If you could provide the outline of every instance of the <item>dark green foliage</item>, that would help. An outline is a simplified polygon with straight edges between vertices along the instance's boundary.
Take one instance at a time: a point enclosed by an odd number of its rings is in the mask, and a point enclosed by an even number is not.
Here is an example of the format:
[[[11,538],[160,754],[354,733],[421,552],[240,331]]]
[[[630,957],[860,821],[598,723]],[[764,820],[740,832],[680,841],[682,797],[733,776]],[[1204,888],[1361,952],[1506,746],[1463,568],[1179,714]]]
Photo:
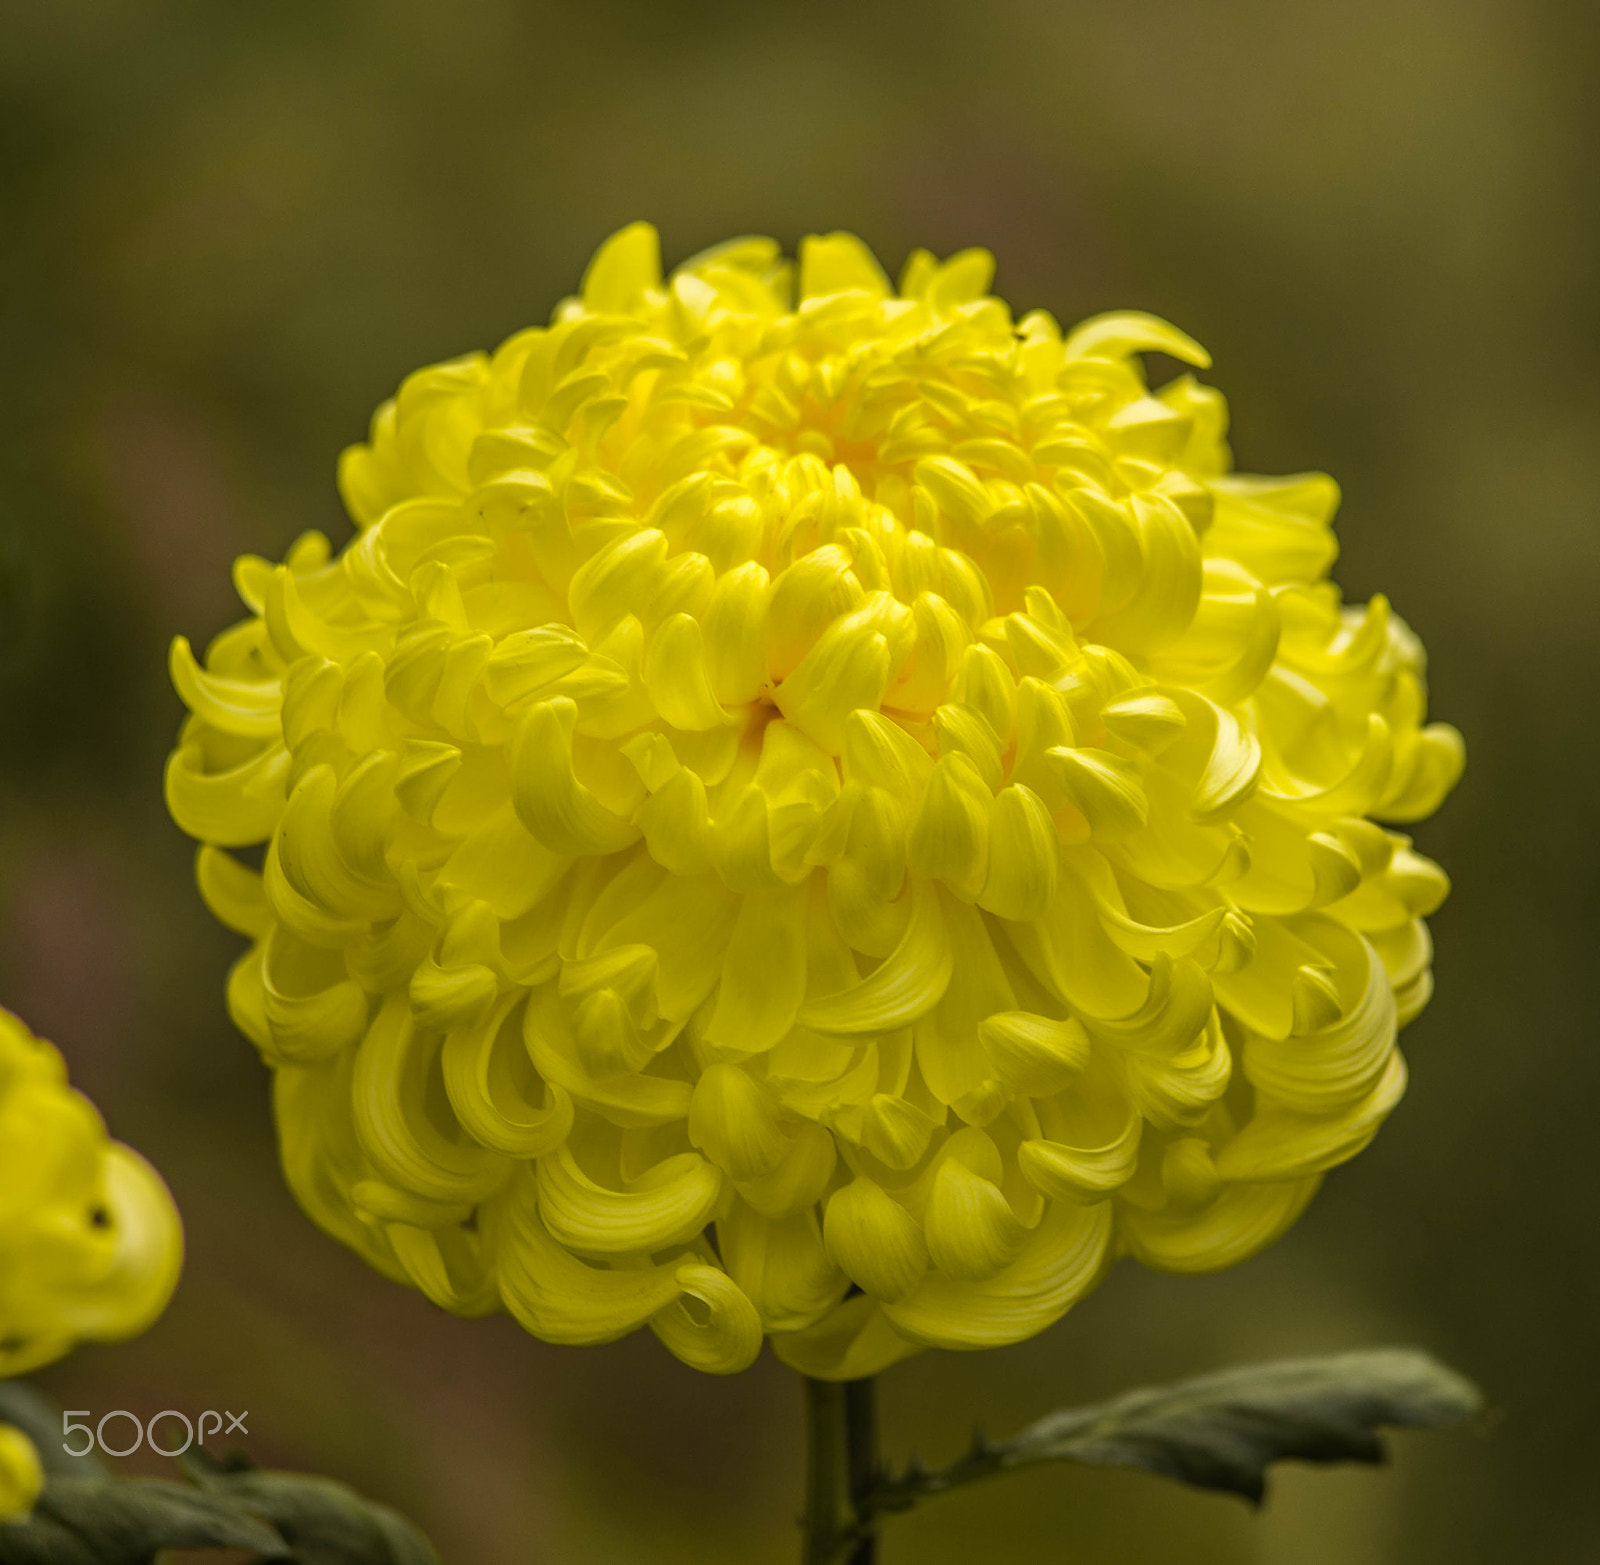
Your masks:
[[[47,1473],[45,1487],[30,1519],[0,1525],[0,1565],[154,1565],[165,1549],[231,1549],[247,1551],[256,1560],[284,1565],[437,1565],[437,1556],[421,1533],[395,1511],[364,1498],[345,1485],[324,1477],[259,1470],[237,1455],[221,1463],[203,1454],[184,1459],[188,1483],[110,1476],[94,1458],[74,1458],[61,1451],[60,1414],[26,1385],[0,1382],[0,1419],[24,1430],[34,1442]]]
[[[970,1451],[952,1466],[931,1472],[914,1465],[896,1477],[883,1479],[872,1495],[874,1511],[904,1510],[923,1498],[980,1478],[1042,1462],[1061,1461],[1136,1468],[1260,1502],[1271,1463],[1286,1460],[1381,1463],[1385,1455],[1379,1432],[1384,1426],[1425,1427],[1461,1421],[1482,1409],[1482,1397],[1469,1382],[1420,1351],[1388,1349],[1247,1365],[1160,1388],[1134,1390],[1097,1405],[1052,1413],[1001,1445],[979,1437]]]

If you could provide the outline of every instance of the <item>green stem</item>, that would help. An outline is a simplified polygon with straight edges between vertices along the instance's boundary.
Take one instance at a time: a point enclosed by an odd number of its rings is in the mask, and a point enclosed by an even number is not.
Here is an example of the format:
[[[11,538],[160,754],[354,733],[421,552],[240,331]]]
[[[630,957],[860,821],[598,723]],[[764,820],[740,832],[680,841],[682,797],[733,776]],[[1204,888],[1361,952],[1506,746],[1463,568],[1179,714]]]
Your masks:
[[[848,1556],[848,1565],[876,1565],[878,1553],[876,1524],[872,1506],[872,1494],[880,1478],[875,1382],[869,1378],[845,1383],[846,1460],[848,1489],[855,1530],[855,1544]]]
[[[806,1379],[807,1414],[807,1457],[806,1504],[802,1522],[804,1541],[802,1565],[875,1565],[877,1554],[871,1495],[878,1478],[874,1383],[868,1379],[842,1383]]]
[[[843,1388],[839,1384],[806,1378],[806,1502],[802,1522],[804,1541],[802,1565],[835,1565],[839,1530],[839,1478],[843,1424]]]

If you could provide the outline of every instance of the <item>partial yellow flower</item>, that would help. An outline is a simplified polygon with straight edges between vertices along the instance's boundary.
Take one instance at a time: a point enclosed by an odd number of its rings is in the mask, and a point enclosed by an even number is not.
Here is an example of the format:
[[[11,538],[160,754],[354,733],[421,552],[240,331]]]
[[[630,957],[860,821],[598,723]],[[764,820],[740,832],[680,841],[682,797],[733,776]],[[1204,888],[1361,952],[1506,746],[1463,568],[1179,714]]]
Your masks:
[[[637,224],[608,241],[550,326],[410,378],[340,468],[357,535],[339,554],[309,533],[280,565],[244,557],[234,579],[250,614],[198,659],[180,638],[171,669],[191,713],[167,773],[171,812],[202,844],[198,880],[212,910],[253,942],[228,985],[231,1014],[274,1067],[284,1167],[307,1212],[383,1271],[463,1314],[506,1307],[543,1339],[601,1343],[646,1324],[691,1365],[737,1371],[770,1335],[781,1358],[817,1376],[862,1376],[926,1345],[969,1349],[1019,1341],[1059,1318],[1122,1252],[1177,1272],[1227,1266],[1281,1234],[1330,1168],[1361,1149],[1404,1089],[1395,1033],[1429,993],[1428,914],[1447,883],[1391,824],[1429,814],[1460,772],[1460,736],[1425,720],[1422,649],[1384,600],[1346,609],[1331,583],[1333,482],[1232,474],[1222,398],[1187,374],[1152,394],[1139,354],[1209,362],[1181,331],[1143,314],[1102,315],[1065,334],[1041,311],[1013,323],[984,252],[912,257],[896,291],[859,240],[837,234],[804,242],[796,275],[770,240],[736,240],[661,278],[655,231]],[[266,844],[260,871],[232,850]]]
[[[12,1014],[0,1010],[0,1377],[18,1375],[58,1358],[81,1340],[115,1340],[141,1332],[161,1313],[174,1289],[182,1262],[182,1234],[177,1212],[159,1175],[132,1149],[110,1140],[92,1103],[68,1086],[63,1060],[53,1045],[38,1039]]]
[[[43,1486],[43,1470],[37,1451],[26,1434],[12,1425],[0,1423],[0,1523],[28,1517]]]

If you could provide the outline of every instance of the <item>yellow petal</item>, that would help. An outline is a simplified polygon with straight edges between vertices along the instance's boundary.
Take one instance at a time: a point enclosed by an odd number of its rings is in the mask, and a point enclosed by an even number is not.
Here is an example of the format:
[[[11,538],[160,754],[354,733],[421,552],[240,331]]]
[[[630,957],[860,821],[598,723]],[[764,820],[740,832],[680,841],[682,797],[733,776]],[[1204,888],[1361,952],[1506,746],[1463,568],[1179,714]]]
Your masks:
[[[916,1019],[937,1004],[950,980],[954,958],[939,894],[933,884],[914,878],[911,884],[911,915],[900,943],[868,977],[846,989],[806,1004],[798,1015],[801,1024],[820,1032],[849,1034],[891,1031]]]
[[[438,1201],[476,1201],[501,1186],[509,1170],[503,1158],[491,1150],[442,1133],[425,1100],[440,1041],[418,1037],[405,998],[396,996],[384,1004],[359,1047],[353,1083],[354,1124],[363,1150],[378,1170],[396,1184]]]
[[[283,694],[281,679],[249,681],[210,674],[198,666],[186,637],[175,637],[170,651],[170,673],[178,695],[198,717],[225,733],[266,738],[279,734]]]
[[[1091,836],[1098,840],[1115,840],[1131,835],[1147,823],[1150,808],[1135,765],[1101,751],[1054,746],[1046,752],[1055,780],[1088,823]]]
[[[1074,1019],[1058,1020],[1022,1011],[997,1011],[984,1018],[978,1025],[978,1036],[1000,1081],[1013,1090],[1032,1096],[1052,1096],[1079,1075],[1088,1061],[1091,1041],[1082,1025]]]
[[[792,1027],[805,994],[804,891],[787,889],[748,893],[743,899],[724,960],[715,1009],[707,1030],[711,1041],[749,1054],[768,1049]]]
[[[891,291],[887,277],[867,246],[852,233],[836,232],[826,235],[808,235],[801,241],[799,298],[803,301],[820,298],[846,291],[861,290],[876,298],[886,297]]]
[[[1020,784],[1013,784],[997,793],[990,816],[988,873],[978,905],[1004,919],[1028,921],[1042,917],[1055,897],[1058,880],[1059,841],[1056,828],[1039,796]]]
[[[1119,311],[1097,315],[1076,326],[1065,340],[1065,356],[1069,359],[1093,357],[1124,357],[1141,352],[1160,352],[1202,368],[1209,367],[1211,360],[1206,350],[1180,330],[1157,317],[1140,311]]]
[[[876,1300],[865,1294],[850,1297],[815,1324],[797,1332],[776,1334],[773,1338],[773,1352],[787,1366],[811,1378],[838,1381],[865,1379],[923,1350],[920,1345],[894,1331]]]
[[[27,1518],[43,1486],[44,1473],[37,1451],[30,1440],[20,1429],[8,1424],[0,1424],[0,1523]]]
[[[999,1187],[953,1156],[945,1159],[938,1169],[927,1208],[926,1233],[928,1252],[933,1262],[947,1278],[964,1281],[979,1281],[993,1276],[1020,1253],[1027,1234]]]
[[[564,1141],[574,1121],[571,1098],[561,1087],[540,1080],[523,1045],[520,1014],[514,997],[509,997],[475,1026],[458,1029],[446,1038],[440,1059],[452,1108],[465,1129],[485,1145],[515,1158],[540,1158]]]
[[[721,1173],[697,1154],[688,1153],[663,1161],[652,1170],[649,1182],[627,1189],[611,1189],[586,1175],[566,1143],[537,1161],[539,1212],[551,1237],[579,1252],[599,1254],[650,1253],[689,1241],[703,1229],[716,1208],[722,1185]]]
[[[605,806],[590,788],[578,780],[573,767],[572,729],[577,716],[575,704],[565,697],[532,705],[516,723],[510,742],[511,793],[517,813],[534,837],[553,853],[573,855],[613,852],[638,837],[638,827]]]
[[[957,897],[969,902],[977,900],[988,877],[989,819],[992,799],[975,766],[965,755],[951,754],[936,763],[907,842],[907,860],[914,872],[929,879],[943,881]]]
[[[871,1179],[860,1176],[830,1197],[824,1223],[824,1238],[829,1254],[854,1283],[876,1298],[891,1302],[904,1298],[921,1279],[929,1265],[928,1249],[920,1226],[910,1214]]]
[[[1193,1273],[1216,1270],[1241,1261],[1271,1243],[1292,1224],[1315,1193],[1321,1179],[1315,1176],[1295,1181],[1228,1185],[1200,1217],[1188,1212],[1146,1212],[1128,1204],[1120,1214],[1119,1227],[1129,1252],[1144,1264],[1163,1271]]]
[[[660,715],[674,727],[694,731],[716,727],[728,719],[714,693],[707,667],[706,651],[700,625],[688,614],[678,613],[666,620],[655,634],[645,655],[644,674],[646,688]]]
[[[717,1223],[718,1244],[730,1275],[755,1306],[766,1331],[798,1331],[818,1321],[842,1299],[850,1284],[826,1252],[815,1211],[807,1210],[776,1219],[763,1216],[738,1200]]]
[[[724,573],[717,581],[704,621],[707,673],[716,697],[729,705],[743,705],[757,698],[766,679],[766,615],[770,593],[768,572],[757,563],[748,562]]]
[[[772,1172],[786,1156],[790,1143],[775,1094],[738,1066],[716,1062],[703,1070],[691,1100],[687,1125],[689,1139],[735,1180],[752,1181]]]
[[[661,266],[658,234],[652,224],[636,221],[618,231],[597,250],[584,275],[581,290],[584,305],[588,310],[603,314],[623,314],[641,308],[648,292],[661,288]]]
[[[1000,1346],[1024,1340],[1055,1321],[1098,1283],[1109,1257],[1112,1226],[1110,1205],[1080,1206],[1058,1201],[1050,1209],[1013,1262],[982,1281],[966,1281],[931,1272],[906,1299],[882,1308],[891,1325],[914,1341],[930,1346],[960,1349]]]
[[[718,1267],[687,1262],[677,1265],[672,1277],[679,1290],[679,1299],[650,1317],[649,1326],[669,1350],[685,1364],[704,1373],[737,1374],[752,1363],[761,1349],[763,1324],[751,1301],[728,1274]]]
[[[269,747],[234,767],[218,771],[208,770],[201,746],[192,743],[174,750],[165,771],[165,796],[169,811],[185,833],[220,847],[249,846],[269,838],[285,804],[284,783],[289,771],[290,755],[280,746]]]
[[[228,927],[254,939],[262,937],[271,926],[271,911],[266,901],[260,875],[250,870],[229,855],[210,845],[201,845],[196,855],[196,877],[202,898],[213,915]]]

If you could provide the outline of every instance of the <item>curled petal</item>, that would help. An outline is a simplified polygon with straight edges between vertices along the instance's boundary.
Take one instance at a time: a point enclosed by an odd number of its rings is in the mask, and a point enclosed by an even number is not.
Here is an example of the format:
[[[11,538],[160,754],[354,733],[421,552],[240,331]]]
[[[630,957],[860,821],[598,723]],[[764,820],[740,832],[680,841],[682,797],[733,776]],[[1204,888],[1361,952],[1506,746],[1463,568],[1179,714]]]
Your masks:
[[[952,964],[950,979],[938,1004],[914,1023],[916,1058],[923,1077],[934,1097],[968,1117],[985,1118],[975,1106],[983,1102],[997,1068],[982,1047],[987,1017],[1013,1009],[1016,998],[980,915],[961,904],[951,903],[946,910],[946,925],[953,950],[960,951],[960,960]]]
[[[916,874],[945,882],[962,901],[976,901],[988,878],[990,794],[975,766],[965,755],[953,754],[942,759],[934,769],[907,844],[907,861]]]
[[[701,1074],[690,1103],[687,1125],[689,1139],[735,1180],[753,1181],[771,1173],[785,1158],[790,1142],[774,1092],[735,1064],[712,1064]]]
[[[835,1306],[848,1290],[848,1280],[829,1257],[815,1211],[808,1210],[777,1219],[764,1216],[737,1200],[717,1222],[718,1244],[729,1273],[752,1302],[766,1330],[797,1330],[814,1323]]]
[[[707,1294],[715,1304],[716,1338],[726,1334],[724,1347],[712,1359],[733,1369],[744,1367],[760,1348],[760,1330],[747,1299],[742,1308],[732,1291],[702,1276],[700,1263],[691,1261],[617,1270],[592,1266],[574,1257],[551,1237],[540,1219],[531,1176],[517,1179],[496,1219],[494,1238],[495,1271],[505,1305],[527,1329],[546,1341],[585,1345],[616,1340],[670,1310],[688,1295],[705,1303]],[[664,1339],[670,1346],[693,1341],[694,1310],[666,1318]]]
[[[773,1338],[773,1351],[784,1364],[812,1378],[839,1381],[867,1378],[922,1351],[922,1346],[894,1330],[876,1299],[862,1293],[848,1298],[817,1323],[797,1332],[776,1334]]]
[[[890,1325],[913,1341],[928,1346],[962,1349],[1000,1346],[1025,1340],[1056,1320],[1096,1285],[1110,1256],[1111,1210],[1108,1204],[1085,1206],[1055,1201],[1024,1244],[1017,1258],[982,1281],[963,1281],[931,1272],[905,1300],[882,1306]]]
[[[1259,780],[1261,757],[1258,741],[1244,730],[1231,714],[1206,702],[1211,717],[1214,739],[1201,771],[1190,806],[1192,818],[1201,822],[1209,821],[1237,807],[1255,788]]]
[[[1407,1077],[1403,1056],[1394,1051],[1376,1085],[1366,1096],[1349,1108],[1327,1115],[1312,1115],[1267,1102],[1217,1157],[1217,1173],[1225,1180],[1271,1181],[1300,1179],[1321,1173],[1349,1159],[1365,1146],[1404,1093]]]
[[[1078,1076],[1088,1062],[1091,1044],[1083,1025],[1074,1019],[1058,1020],[1021,1011],[995,1011],[978,1024],[977,1035],[1002,1083],[1031,1096],[1052,1096]]]
[[[491,698],[502,707],[542,691],[583,664],[588,654],[583,641],[566,626],[551,625],[513,633],[496,644],[486,663],[486,687]]]
[[[572,1031],[549,990],[536,992],[524,1016],[524,1041],[540,1077],[567,1092],[580,1106],[591,1109],[613,1124],[629,1128],[665,1124],[685,1117],[693,1092],[688,1082],[654,1074],[619,1074],[597,1078],[585,1065]]]
[[[375,1166],[398,1185],[437,1200],[476,1201],[499,1189],[510,1169],[500,1154],[439,1129],[426,1101],[439,1042],[418,1036],[404,999],[390,999],[378,1012],[357,1052],[353,1082],[354,1124],[361,1147]]]
[[[1141,352],[1160,352],[1201,368],[1210,367],[1210,357],[1204,348],[1177,328],[1155,316],[1139,311],[1117,311],[1094,316],[1077,326],[1066,338],[1064,348],[1067,360],[1091,357],[1124,357]]]
[[[1330,977],[1309,968],[1306,978],[1323,978],[1331,992],[1330,1014],[1318,1025],[1297,1028],[1282,1040],[1264,1035],[1252,1038],[1245,1052],[1244,1069],[1252,1081],[1282,1104],[1315,1114],[1353,1103],[1370,1092],[1389,1063],[1397,1029],[1394,993],[1379,959],[1361,938],[1325,925],[1316,931],[1325,945],[1332,945],[1338,965]]]
[[[938,890],[930,883],[913,878],[911,916],[899,944],[870,975],[853,986],[805,1005],[798,1016],[802,1025],[823,1033],[879,1033],[903,1026],[929,1011],[942,997],[953,971],[954,958]]]
[[[672,1274],[681,1296],[649,1318],[650,1328],[677,1358],[692,1368],[712,1374],[733,1374],[749,1367],[759,1353],[763,1337],[763,1323],[751,1301],[727,1273],[714,1266],[684,1262]]]
[[[1459,731],[1449,724],[1436,723],[1428,725],[1419,732],[1408,764],[1403,770],[1397,763],[1390,790],[1376,810],[1380,818],[1396,822],[1409,822],[1419,820],[1433,813],[1459,780],[1465,764],[1464,742]]]
[[[766,1172],[752,1179],[734,1182],[740,1197],[755,1211],[769,1217],[783,1217],[810,1207],[820,1199],[830,1182],[837,1160],[834,1138],[819,1124],[804,1124],[788,1142],[779,1161]]]
[[[845,780],[883,789],[908,810],[918,805],[934,768],[930,757],[902,728],[876,712],[859,711],[851,713],[844,724],[843,773]]]
[[[576,1251],[595,1254],[651,1253],[687,1242],[701,1231],[715,1209],[723,1182],[719,1171],[696,1154],[684,1154],[656,1165],[647,1181],[625,1190],[611,1190],[586,1175],[565,1143],[536,1163],[540,1214],[550,1235]]]
[[[802,888],[774,890],[745,896],[725,955],[717,1003],[708,1027],[708,1036],[715,1042],[750,1054],[772,1047],[793,1025],[805,994],[806,955],[803,922],[805,898]]]
[[[943,1159],[935,1177],[925,1219],[928,1254],[946,1278],[978,1282],[993,1276],[1019,1253],[1028,1234],[997,1185],[969,1167],[954,1155]]]
[[[565,1141],[574,1120],[570,1095],[558,1085],[540,1081],[523,1045],[516,997],[508,997],[475,1026],[459,1028],[446,1038],[441,1055],[443,1073],[452,1108],[466,1130],[485,1145],[516,1159],[540,1158]]]
[[[877,709],[891,676],[892,658],[888,640],[877,627],[876,618],[865,611],[832,624],[778,687],[773,698],[784,716],[831,754],[843,750],[846,719],[857,711]]]
[[[1149,992],[1149,977],[1108,937],[1090,886],[1099,874],[1094,860],[1066,853],[1061,856],[1058,892],[1046,915],[1033,924],[1007,925],[1007,935],[1035,978],[1057,999],[1090,1017],[1111,1018],[1129,1015],[1145,1003]]]
[[[624,535],[599,551],[573,574],[567,596],[580,634],[592,646],[629,613],[637,613],[646,606],[661,577],[668,541],[656,530],[648,529]]]
[[[645,685],[661,717],[677,728],[694,731],[712,728],[728,720],[715,694],[707,667],[705,646],[700,626],[689,614],[675,614],[658,629],[645,657],[644,670]]]
[[[1202,581],[1201,545],[1190,522],[1173,502],[1162,496],[1134,496],[1133,506],[1143,563],[1138,589],[1116,612],[1096,622],[1096,637],[1126,652],[1148,654],[1177,640],[1189,626],[1200,600]],[[1189,422],[1152,398],[1144,404],[1153,410],[1140,421],[1140,434],[1159,441],[1186,438]]]
[[[850,1280],[876,1298],[890,1302],[906,1297],[928,1270],[929,1252],[921,1227],[906,1209],[869,1178],[859,1177],[829,1198],[823,1233],[829,1254]]]
[[[530,832],[553,853],[573,855],[613,852],[635,839],[637,827],[605,806],[595,794],[577,778],[573,766],[572,732],[577,707],[565,697],[532,705],[516,725],[511,742],[511,794],[517,813]]]
[[[292,939],[279,934],[269,939],[261,968],[261,1013],[268,1039],[267,1049],[278,1059],[308,1062],[331,1056],[358,1042],[367,1030],[370,1015],[367,997],[358,985],[331,972],[326,961],[306,953],[300,962],[274,959]]]
[[[1340,498],[1338,487],[1326,474],[1313,473],[1272,479],[1234,473],[1210,479],[1209,487],[1215,497],[1215,514],[1207,539],[1210,550],[1239,561],[1268,586],[1280,583],[1314,581],[1324,574],[1332,563],[1337,547],[1329,525]]]
[[[995,797],[989,824],[989,848],[987,878],[978,905],[1000,917],[1019,922],[1028,922],[1042,917],[1055,897],[1058,877],[1056,828],[1038,794],[1018,783],[1001,790]]]
[[[488,1266],[480,1236],[453,1226],[438,1230],[393,1221],[384,1227],[392,1249],[411,1282],[434,1303],[460,1316],[483,1316],[497,1311],[501,1303],[494,1275]]]
[[[725,573],[716,583],[704,622],[707,673],[716,699],[731,705],[743,705],[756,699],[766,678],[765,638],[767,605],[770,590],[768,573],[759,565],[751,561]]]
[[[1105,704],[1101,711],[1102,722],[1113,736],[1149,753],[1159,753],[1180,736],[1187,720],[1181,707],[1169,697],[1153,690],[1128,693]]]
[[[1169,1272],[1198,1273],[1221,1269],[1258,1252],[1290,1227],[1317,1190],[1320,1176],[1282,1182],[1228,1184],[1201,1215],[1182,1209],[1171,1212],[1146,1212],[1129,1203],[1122,1212],[1120,1228],[1129,1253],[1149,1267]]]
[[[1356,759],[1344,776],[1327,786],[1263,787],[1264,796],[1274,799],[1291,799],[1302,809],[1322,816],[1360,815],[1370,812],[1384,795],[1393,768],[1393,742],[1388,726],[1379,714],[1373,713],[1369,718],[1365,741]]]
[[[648,292],[661,286],[661,272],[659,240],[653,225],[636,222],[620,230],[599,249],[586,270],[582,284],[583,300],[589,309],[606,314],[623,314],[640,302]]]
[[[335,912],[309,897],[292,882],[284,870],[278,841],[275,836],[264,859],[262,880],[264,896],[275,917],[281,925],[308,943],[333,951],[359,940],[369,927],[368,921],[358,915]]]
[[[188,640],[181,635],[173,640],[170,656],[170,671],[174,686],[189,709],[213,727],[225,733],[264,738],[279,734],[283,695],[281,679],[250,681],[209,674],[196,662]]]
[[[352,868],[340,850],[332,829],[332,811],[339,787],[331,766],[317,765],[305,772],[291,793],[274,838],[277,861],[287,881],[302,898],[329,915],[369,920],[390,918],[399,911],[401,893],[387,874],[381,880],[364,875]]]
[[[281,746],[270,746],[228,770],[208,770],[200,745],[183,745],[170,757],[165,774],[165,794],[169,811],[180,826],[192,836],[220,847],[248,846],[268,839],[282,812],[290,756]]]
[[[257,939],[265,935],[272,925],[272,914],[264,894],[261,877],[221,850],[203,843],[196,855],[196,879],[202,898],[215,917],[235,932]]]

